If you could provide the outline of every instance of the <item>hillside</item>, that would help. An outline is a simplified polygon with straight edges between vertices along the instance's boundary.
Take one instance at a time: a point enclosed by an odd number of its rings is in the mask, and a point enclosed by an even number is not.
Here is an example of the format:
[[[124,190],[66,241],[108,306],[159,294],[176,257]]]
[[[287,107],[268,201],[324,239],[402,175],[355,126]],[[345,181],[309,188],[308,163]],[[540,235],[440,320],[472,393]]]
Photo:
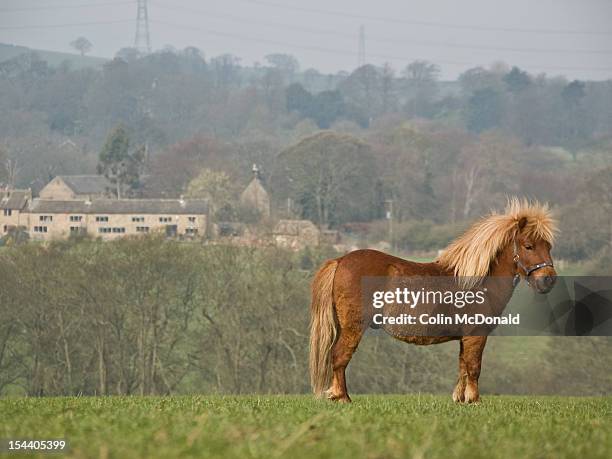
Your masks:
[[[48,62],[49,65],[56,66],[65,61],[71,62],[72,68],[77,69],[89,67],[100,67],[108,59],[99,57],[87,56],[81,56],[77,54],[67,53],[27,48],[27,47],[9,44],[0,43],[0,62],[3,62],[14,57],[25,53],[34,52],[38,54],[40,58]]]

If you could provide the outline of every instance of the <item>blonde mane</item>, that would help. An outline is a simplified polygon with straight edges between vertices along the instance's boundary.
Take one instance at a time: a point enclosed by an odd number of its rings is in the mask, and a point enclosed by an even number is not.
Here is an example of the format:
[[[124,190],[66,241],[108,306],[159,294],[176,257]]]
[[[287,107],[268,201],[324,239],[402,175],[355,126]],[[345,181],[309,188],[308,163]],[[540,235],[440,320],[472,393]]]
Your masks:
[[[436,260],[460,279],[460,284],[465,288],[472,288],[490,273],[491,266],[499,251],[505,248],[517,235],[519,231],[519,221],[525,217],[526,223],[520,234],[537,239],[543,239],[552,245],[557,231],[557,226],[547,205],[519,199],[515,197],[508,200],[504,215],[493,212],[488,216],[484,217],[469,228],[466,232],[451,243]]]

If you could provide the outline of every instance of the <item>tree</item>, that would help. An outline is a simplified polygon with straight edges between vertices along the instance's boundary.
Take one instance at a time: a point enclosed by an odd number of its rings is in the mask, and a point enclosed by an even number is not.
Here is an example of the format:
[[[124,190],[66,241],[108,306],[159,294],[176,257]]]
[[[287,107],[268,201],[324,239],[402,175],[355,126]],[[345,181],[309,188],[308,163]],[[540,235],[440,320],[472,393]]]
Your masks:
[[[140,52],[137,48],[131,47],[123,47],[115,54],[115,58],[119,58],[128,63],[134,62],[142,56]]]
[[[418,82],[429,82],[437,80],[440,70],[438,66],[423,60],[417,60],[409,64],[408,64],[403,73],[404,77],[411,81]]]
[[[437,89],[437,81],[440,71],[438,66],[423,60],[416,60],[408,65],[403,72],[403,75],[406,80],[407,91],[409,95],[406,109],[409,114],[415,116],[432,116],[432,105]]]
[[[286,107],[288,111],[296,111],[304,117],[310,117],[313,110],[313,97],[311,93],[304,89],[302,85],[298,83],[293,83],[287,87],[285,91]]]
[[[584,101],[586,94],[585,87],[585,83],[577,80],[575,80],[566,85],[561,94],[564,105],[564,114],[562,124],[562,137],[565,144],[570,150],[574,160],[576,160],[578,150],[588,136],[590,127],[589,114],[584,106]]]
[[[186,197],[193,198],[208,199],[212,216],[219,210],[232,207],[235,201],[234,196],[234,186],[229,176],[224,172],[218,172],[206,168],[201,170],[197,176],[188,183],[186,190]]]
[[[498,126],[501,120],[503,104],[501,93],[492,88],[487,88],[475,91],[468,101],[467,114],[467,126],[470,131],[478,133]]]
[[[521,70],[515,66],[505,75],[503,79],[507,87],[510,92],[516,93],[520,92],[525,89],[531,84],[531,80],[527,72]]]
[[[381,81],[382,112],[386,113],[394,110],[396,105],[396,99],[397,97],[395,89],[395,74],[393,69],[389,63],[385,63],[382,70]]]
[[[106,176],[116,187],[116,194],[119,199],[123,196],[124,191],[129,190],[133,190],[139,186],[139,181],[141,170],[145,157],[145,147],[143,146],[135,150],[130,151],[130,140],[126,129],[122,126],[118,126],[109,135],[99,155],[98,173]]]
[[[360,112],[364,114],[365,128],[369,123],[370,119],[380,114],[383,106],[382,89],[383,88],[381,72],[374,65],[367,64],[358,68],[349,75],[339,86],[341,92],[345,99]]]
[[[286,54],[279,53],[269,54],[270,55],[265,56],[266,61],[281,73],[282,76],[288,81],[292,81],[295,75],[299,70],[299,62],[294,56]]]
[[[344,115],[346,109],[343,97],[339,91],[335,90],[336,91],[323,91],[317,94],[314,99],[313,116],[318,126],[323,129],[329,128],[334,121]]]
[[[234,150],[229,148],[228,144],[212,137],[199,135],[172,145],[152,158],[149,170],[150,174],[147,179],[145,186],[146,194],[150,196],[177,196],[182,193],[189,182],[193,180],[204,167],[219,171],[225,171],[233,176],[238,176],[236,156]]]
[[[80,52],[81,56],[83,56],[88,53],[91,49],[93,45],[92,44],[87,38],[81,36],[76,39],[69,44],[75,49]]]
[[[352,136],[329,131],[325,131],[306,138],[281,152],[277,160],[273,186],[281,197],[293,199],[301,208],[302,217],[313,220],[321,225],[337,224],[353,220],[364,220],[370,217],[375,199],[375,173],[376,165],[369,145]]]
[[[6,156],[5,150],[0,147],[0,185],[1,185],[7,182],[8,178],[8,172],[6,168],[7,154]]]
[[[5,185],[10,188],[15,187],[17,179],[21,171],[20,163],[18,160],[7,155],[4,149],[0,146],[0,186]]]

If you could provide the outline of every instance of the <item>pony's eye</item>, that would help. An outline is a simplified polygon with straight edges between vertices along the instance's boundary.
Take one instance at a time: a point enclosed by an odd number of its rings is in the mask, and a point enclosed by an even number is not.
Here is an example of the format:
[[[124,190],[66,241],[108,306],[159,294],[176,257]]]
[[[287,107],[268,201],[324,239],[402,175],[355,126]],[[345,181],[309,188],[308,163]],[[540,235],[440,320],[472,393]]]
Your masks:
[[[533,250],[534,248],[533,246],[528,244],[529,245],[525,245],[525,249],[528,250]]]

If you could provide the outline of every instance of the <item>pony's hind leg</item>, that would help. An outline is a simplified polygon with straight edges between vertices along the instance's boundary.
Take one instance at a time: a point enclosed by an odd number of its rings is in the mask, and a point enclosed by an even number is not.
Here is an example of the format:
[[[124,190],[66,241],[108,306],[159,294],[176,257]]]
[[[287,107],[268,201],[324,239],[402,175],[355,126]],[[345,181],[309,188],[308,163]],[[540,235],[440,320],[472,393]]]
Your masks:
[[[341,402],[351,402],[347,389],[346,382],[345,371],[361,339],[363,332],[361,325],[357,324],[342,326],[342,320],[339,318],[340,325],[338,338],[332,350],[332,365],[333,373],[331,386],[327,392],[328,398],[331,400]]]

